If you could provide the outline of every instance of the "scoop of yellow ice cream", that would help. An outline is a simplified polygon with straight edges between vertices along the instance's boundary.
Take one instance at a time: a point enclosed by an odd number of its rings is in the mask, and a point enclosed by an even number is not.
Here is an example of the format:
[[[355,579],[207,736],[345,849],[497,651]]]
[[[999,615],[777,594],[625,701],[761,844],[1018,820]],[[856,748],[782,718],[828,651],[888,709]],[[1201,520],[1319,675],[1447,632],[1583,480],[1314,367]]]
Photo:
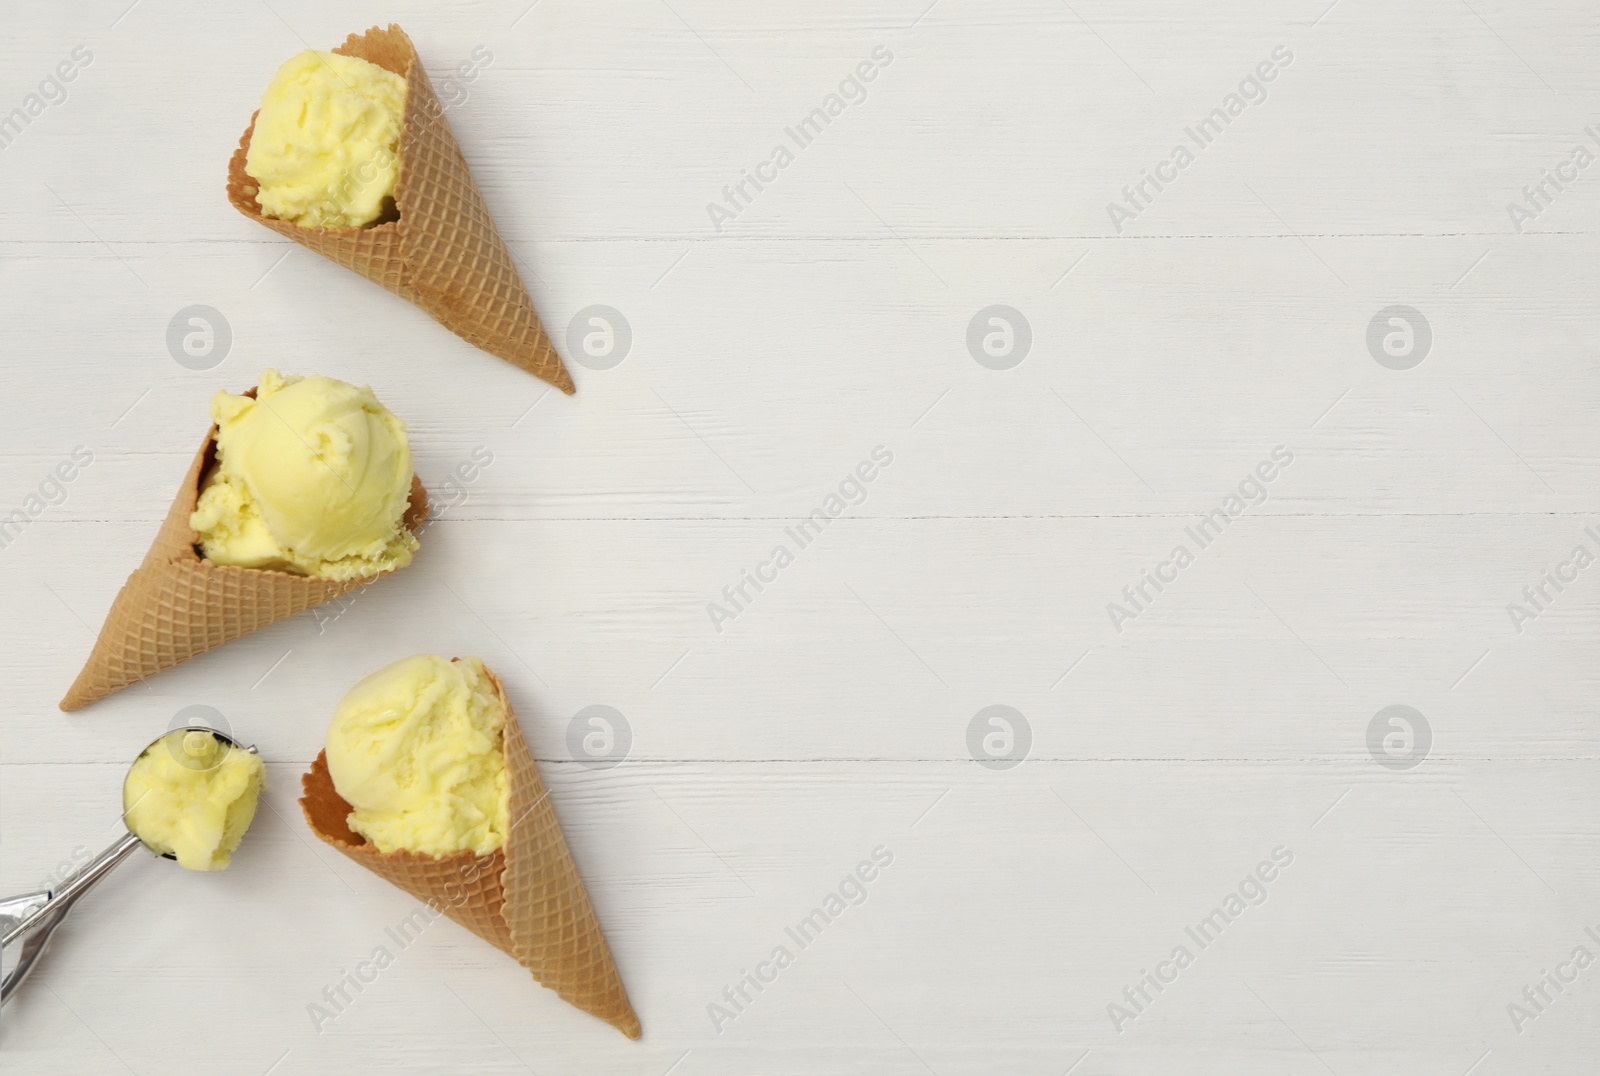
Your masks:
[[[224,742],[205,731],[179,729],[157,740],[137,759],[126,779],[123,792],[125,821],[131,831],[156,852],[173,854],[182,867],[203,871],[224,869],[252,821],[265,780],[264,763],[255,753]]]
[[[192,521],[204,557],[217,564],[290,571],[339,581],[361,577],[408,565],[419,543],[403,523],[414,477],[405,426],[366,389],[327,377],[284,377],[271,368],[262,373],[255,399],[220,392],[213,398],[217,461],[205,478]]]
[[[468,657],[454,662],[440,656],[420,655],[397,661],[356,684],[338,705],[325,745],[328,768],[335,789],[352,807],[348,825],[382,852],[406,850],[439,856],[465,850],[486,856],[502,845],[507,832],[509,783],[502,746],[505,711],[480,659]]]
[[[403,119],[407,80],[363,59],[309,49],[282,64],[263,96],[246,156],[245,171],[259,183],[257,200],[264,215],[308,227],[347,228],[369,224],[385,212],[385,200],[392,198],[398,174],[398,142]]]

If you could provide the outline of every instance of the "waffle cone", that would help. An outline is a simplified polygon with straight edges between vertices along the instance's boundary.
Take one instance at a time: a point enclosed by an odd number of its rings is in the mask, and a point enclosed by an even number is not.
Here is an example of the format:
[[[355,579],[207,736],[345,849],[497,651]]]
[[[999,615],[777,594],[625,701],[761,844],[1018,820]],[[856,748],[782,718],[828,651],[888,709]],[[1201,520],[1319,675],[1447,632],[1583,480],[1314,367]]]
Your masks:
[[[313,833],[347,857],[465,927],[529,969],[535,979],[573,1005],[615,1026],[632,1040],[640,1037],[641,1029],[530,752],[499,680],[489,674],[505,714],[503,749],[509,773],[511,827],[504,846],[487,857],[461,852],[439,857],[405,851],[382,853],[347,825],[351,807],[334,788],[323,751],[302,780],[301,805]]]
[[[70,712],[285,617],[291,616],[388,574],[335,581],[277,571],[214,564],[200,557],[195,546],[198,536],[188,522],[197,505],[201,478],[213,457],[217,427],[213,425],[189,470],[148,553],[117,594],[89,658],[59,707]],[[427,494],[419,479],[413,477],[405,525],[415,532],[428,514]]]
[[[367,60],[408,80],[399,151],[399,176],[394,196],[399,219],[363,228],[337,229],[309,228],[263,216],[255,198],[259,187],[244,167],[256,120],[254,116],[229,164],[227,190],[230,203],[244,215],[356,272],[418,306],[466,341],[531,373],[570,394],[575,388],[536,312],[531,299],[496,228],[409,37],[393,23],[386,29],[374,27],[362,35],[352,35],[334,52]]]

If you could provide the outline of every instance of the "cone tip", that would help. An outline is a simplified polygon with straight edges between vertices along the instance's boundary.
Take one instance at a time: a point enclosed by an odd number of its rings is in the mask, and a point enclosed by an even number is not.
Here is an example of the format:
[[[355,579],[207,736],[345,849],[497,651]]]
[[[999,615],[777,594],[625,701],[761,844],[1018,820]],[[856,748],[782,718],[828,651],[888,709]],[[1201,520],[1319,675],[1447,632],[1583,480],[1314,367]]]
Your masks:
[[[98,691],[85,682],[85,674],[89,671],[85,668],[71,686],[66,694],[57,705],[62,712],[71,712],[81,709],[103,697],[110,692]],[[95,655],[91,655],[91,664]]]

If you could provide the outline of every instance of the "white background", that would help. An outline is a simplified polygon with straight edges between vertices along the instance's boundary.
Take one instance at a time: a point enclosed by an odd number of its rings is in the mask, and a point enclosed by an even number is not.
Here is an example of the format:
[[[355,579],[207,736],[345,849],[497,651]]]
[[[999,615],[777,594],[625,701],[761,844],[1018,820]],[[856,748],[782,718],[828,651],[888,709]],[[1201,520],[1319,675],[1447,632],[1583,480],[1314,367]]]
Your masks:
[[[1500,1076],[1589,1071],[1598,1047],[1599,964],[1518,1029],[1506,1007],[1600,928],[1595,648],[1600,568],[1589,569],[1518,631],[1506,609],[1597,522],[1597,167],[1517,232],[1506,207],[1600,125],[1596,14],[1580,0],[1153,2],[981,0],[720,4],[708,1],[351,4],[110,2],[13,6],[0,52],[0,113],[83,44],[93,63],[0,157],[0,514],[18,507],[78,444],[95,460],[0,556],[5,711],[0,739],[0,893],[32,889],[65,857],[112,841],[126,764],[187,705],[211,705],[268,759],[271,791],[231,870],[206,877],[140,855],[89,898],[0,1027],[0,1070],[8,1073],[922,1073]],[[505,678],[646,1031],[638,1044],[575,1010],[453,923],[434,925],[319,1034],[307,1009],[418,904],[313,840],[294,801],[337,698],[367,671],[415,651],[480,655]],[[206,427],[210,394],[251,386],[265,365],[368,383],[409,424],[419,475],[433,491],[480,444],[495,457],[402,573],[365,592],[331,624],[301,614],[71,716],[56,710],[121,582],[142,556]],[[225,164],[278,62],[391,19],[414,37],[486,198],[579,385],[572,399],[463,343],[402,301],[237,215],[223,196]],[[894,459],[855,506],[719,634],[706,608],[880,444]],[[718,1029],[707,1008],[877,845],[895,861],[747,1010]],[[1294,462],[1142,615],[1115,630],[1106,609],[1279,444]],[[1252,105],[1119,235],[1105,209],[1280,45],[1294,57]],[[854,104],[718,234],[705,209],[880,45],[894,58]],[[1280,844],[1294,863],[1136,1019],[1117,1027],[1108,1008]],[[621,310],[633,332],[626,360],[604,373],[571,363],[567,324],[593,303]],[[567,724],[589,704],[616,706],[632,727],[631,757],[611,770],[574,764]],[[968,321],[992,303],[1020,310],[1034,338],[1020,366],[987,370],[967,350]],[[1367,349],[1367,324],[1391,303],[1420,310],[1434,341],[1415,369],[1385,369]],[[1032,731],[1027,761],[996,771],[970,759],[968,722],[996,703],[1017,708]],[[168,322],[191,303],[221,312],[233,342],[215,369],[186,370],[168,352]],[[1380,766],[1367,746],[1374,714],[1399,703],[1424,714],[1432,743],[1413,769]],[[454,94],[442,81],[481,45],[493,60]]]

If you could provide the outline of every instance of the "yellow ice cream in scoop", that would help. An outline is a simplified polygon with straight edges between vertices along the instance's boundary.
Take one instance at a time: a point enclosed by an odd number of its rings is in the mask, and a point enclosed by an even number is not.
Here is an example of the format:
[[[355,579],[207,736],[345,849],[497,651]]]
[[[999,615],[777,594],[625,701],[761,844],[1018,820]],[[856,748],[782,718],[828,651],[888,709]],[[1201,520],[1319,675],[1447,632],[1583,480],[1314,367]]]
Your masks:
[[[507,834],[509,781],[501,742],[506,714],[481,660],[469,657],[454,662],[436,655],[420,655],[399,660],[362,680],[341,700],[327,733],[326,758],[334,788],[352,807],[348,824],[381,852],[407,850],[438,856],[465,850],[486,856],[502,845]]]
[[[178,729],[156,741],[136,760],[126,779],[123,792],[125,821],[130,830],[156,852],[174,854],[181,867],[204,871],[225,869],[252,821],[265,778],[263,761],[254,753],[219,740],[208,731]]]
[[[392,198],[399,171],[398,147],[406,93],[406,79],[363,59],[309,49],[282,64],[263,96],[246,156],[245,171],[260,184],[257,201],[266,216],[309,227],[348,228],[369,224],[385,213],[385,201]]]
[[[324,376],[285,377],[270,368],[262,373],[255,398],[218,392],[212,401],[217,461],[205,478],[192,521],[203,556],[217,564],[294,572],[334,580],[349,580],[408,565],[419,543],[403,523],[414,476],[405,426],[366,389]]]

